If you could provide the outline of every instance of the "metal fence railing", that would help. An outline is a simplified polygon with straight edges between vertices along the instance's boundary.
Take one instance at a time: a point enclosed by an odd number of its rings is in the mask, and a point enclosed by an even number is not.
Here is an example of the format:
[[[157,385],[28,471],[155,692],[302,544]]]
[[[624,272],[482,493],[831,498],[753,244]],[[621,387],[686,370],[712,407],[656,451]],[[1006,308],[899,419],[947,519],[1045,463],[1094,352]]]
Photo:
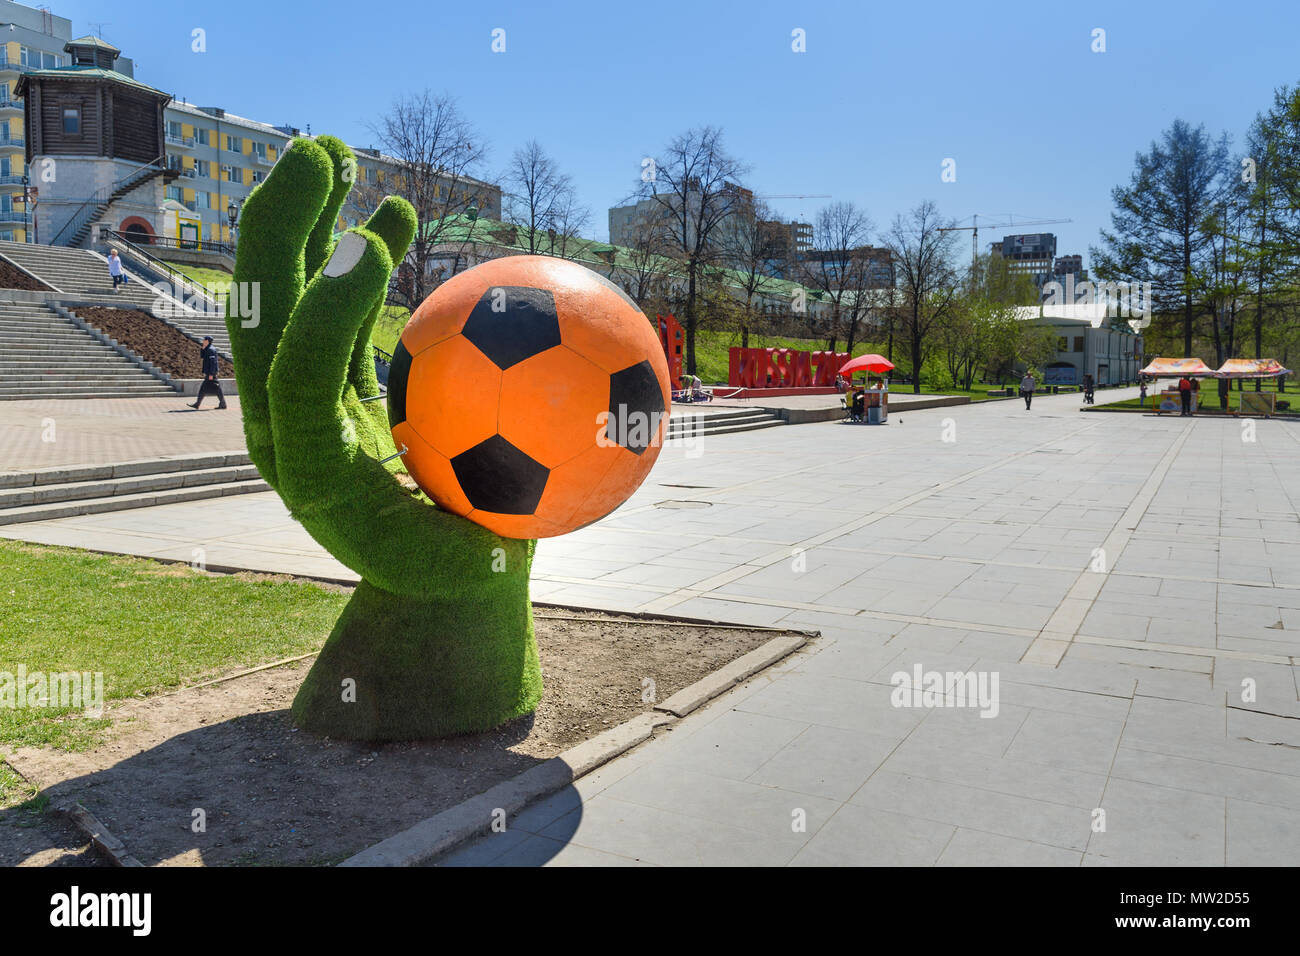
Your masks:
[[[209,289],[173,267],[144,248],[136,241],[138,237],[116,230],[102,230],[100,235],[111,237],[122,244],[130,254],[142,261],[151,269],[162,276],[172,287],[171,291],[174,298],[199,311],[225,316],[228,293]]]

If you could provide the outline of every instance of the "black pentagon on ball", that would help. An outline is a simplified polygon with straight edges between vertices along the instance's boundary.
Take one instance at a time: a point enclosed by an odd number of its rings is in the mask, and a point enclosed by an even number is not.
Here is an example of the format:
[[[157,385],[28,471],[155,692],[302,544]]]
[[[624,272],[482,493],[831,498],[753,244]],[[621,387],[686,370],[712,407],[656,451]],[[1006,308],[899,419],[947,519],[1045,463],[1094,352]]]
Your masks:
[[[546,350],[561,344],[561,333],[553,296],[550,291],[531,287],[496,286],[487,290],[473,308],[461,333],[486,356],[503,370]]]
[[[501,514],[530,515],[535,512],[549,477],[549,470],[499,435],[495,435],[451,459],[451,464],[461,489],[475,509]]]
[[[609,440],[619,444],[638,455],[642,454],[656,437],[665,410],[660,383],[649,361],[644,361],[614,373],[610,377],[609,417],[606,424],[606,435]]]
[[[387,403],[390,428],[394,428],[406,419],[406,396],[412,358],[400,337],[393,353],[387,377]]]

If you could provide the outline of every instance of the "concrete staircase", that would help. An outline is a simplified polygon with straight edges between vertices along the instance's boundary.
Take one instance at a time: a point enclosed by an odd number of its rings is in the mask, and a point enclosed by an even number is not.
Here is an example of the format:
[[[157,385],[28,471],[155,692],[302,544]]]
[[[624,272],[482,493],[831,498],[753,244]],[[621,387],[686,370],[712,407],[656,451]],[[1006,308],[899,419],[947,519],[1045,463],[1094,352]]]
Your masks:
[[[65,303],[88,302],[138,309],[152,314],[160,294],[146,281],[123,264],[130,281],[113,292],[106,257],[90,250],[5,241],[0,241],[0,255],[38,278],[66,297]],[[211,334],[217,351],[230,355],[230,345],[223,315],[177,308],[169,310],[166,318],[196,340]]]
[[[676,409],[670,418],[665,440],[684,439],[697,440],[703,436],[713,436],[785,425],[784,421],[776,414],[764,409],[720,408],[696,414],[681,414]]]
[[[231,354],[229,337],[225,322],[224,304],[219,303],[198,283],[178,273],[162,260],[149,261],[146,251],[129,242],[113,237],[104,241],[105,248],[117,248],[124,267],[134,278],[139,277],[144,285],[159,283],[172,290],[188,304],[194,305],[194,309],[182,315],[168,314],[169,320],[197,339],[210,335],[218,352],[229,358]]]
[[[63,467],[27,472],[0,473],[0,525],[68,517],[270,490],[244,451],[180,456],[103,465]]]
[[[110,186],[101,187],[92,199],[88,200],[63,229],[50,242],[65,247],[80,247],[89,235],[94,225],[102,219],[114,203],[160,176],[174,177],[176,173],[169,171],[160,161],[141,168]]]
[[[0,400],[61,398],[65,399],[177,395],[174,390],[41,303],[0,303]]]

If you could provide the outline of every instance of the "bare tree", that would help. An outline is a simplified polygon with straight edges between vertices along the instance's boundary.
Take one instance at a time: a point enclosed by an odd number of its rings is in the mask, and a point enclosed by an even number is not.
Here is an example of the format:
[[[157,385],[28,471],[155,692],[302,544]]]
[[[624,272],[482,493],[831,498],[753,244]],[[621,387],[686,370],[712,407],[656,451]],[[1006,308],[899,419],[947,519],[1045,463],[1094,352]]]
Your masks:
[[[400,169],[381,184],[359,184],[351,199],[367,215],[385,195],[392,194],[407,199],[415,209],[418,227],[406,259],[401,265],[391,294],[394,302],[414,310],[441,281],[434,268],[442,257],[437,248],[446,241],[448,228],[463,214],[482,203],[481,184],[468,173],[481,164],[486,149],[472,125],[460,112],[454,99],[424,91],[395,101],[388,112],[369,128],[387,154],[397,159]],[[450,267],[453,274],[459,267],[459,254]]]
[[[643,170],[639,193],[642,198],[652,200],[667,224],[671,241],[668,246],[685,275],[686,287],[684,306],[687,372],[696,372],[695,337],[698,321],[697,310],[698,286],[703,268],[720,259],[719,230],[745,199],[738,183],[748,169],[727,152],[723,145],[721,129],[708,126],[688,131],[675,137],[655,160],[651,170]]]
[[[579,202],[575,191],[569,190],[558,205],[554,217],[554,224],[548,228],[555,233],[550,239],[548,254],[555,255],[563,258],[576,257],[586,245],[580,233],[588,228],[591,222],[591,210]]]
[[[590,219],[590,211],[579,204],[571,177],[561,172],[555,160],[547,154],[537,141],[531,140],[515,152],[502,178],[505,193],[503,220],[521,229],[520,244],[529,254],[555,254],[558,240],[560,256]]]
[[[819,210],[814,222],[815,251],[805,258],[799,271],[802,283],[822,292],[829,301],[831,309],[828,350],[834,352],[837,344],[841,316],[847,296],[852,300],[857,298],[853,290],[864,287],[867,264],[859,250],[867,241],[873,227],[867,215],[852,202],[841,201],[830,204]]]
[[[778,282],[768,271],[771,261],[782,251],[783,245],[779,236],[772,229],[774,214],[762,201],[746,200],[738,209],[734,225],[727,230],[729,247],[727,255],[744,299],[739,314],[742,347],[748,347],[750,328],[765,314],[761,304],[763,298],[777,287]]]
[[[627,247],[627,256],[621,270],[623,277],[619,283],[645,312],[650,313],[652,301],[660,301],[665,298],[666,282],[665,270],[669,262],[666,252],[668,238],[666,225],[659,216],[635,216],[630,225],[631,245]]]
[[[897,314],[898,330],[909,343],[914,392],[920,394],[920,380],[928,337],[935,323],[943,319],[953,305],[960,281],[959,275],[953,264],[956,233],[939,229],[951,223],[942,219],[934,202],[926,199],[905,215],[897,215],[884,241],[893,258],[900,302]]]

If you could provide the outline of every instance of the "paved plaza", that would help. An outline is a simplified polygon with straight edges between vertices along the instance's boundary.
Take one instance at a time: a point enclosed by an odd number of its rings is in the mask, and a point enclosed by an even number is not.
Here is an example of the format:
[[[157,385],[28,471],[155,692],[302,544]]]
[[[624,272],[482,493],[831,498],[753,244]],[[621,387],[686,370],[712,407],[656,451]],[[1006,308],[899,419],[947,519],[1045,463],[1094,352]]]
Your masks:
[[[537,601],[819,630],[803,651],[511,821],[509,829],[460,850],[443,862],[525,864],[868,864],[1233,865],[1294,864],[1300,845],[1300,507],[1300,425],[1079,412],[1079,395],[1037,397],[1030,413],[1018,401],[895,413],[884,428],[827,422],[720,436],[666,448],[644,486],[617,512],[594,526],[538,545],[533,591]],[[185,561],[200,548],[208,565],[355,579],[306,535],[272,493],[4,527],[3,536]],[[921,671],[975,673],[996,681],[996,707],[897,706],[891,676]]]
[[[0,401],[0,472],[24,472],[53,467],[110,463],[169,456],[243,450],[244,436],[238,396],[227,395],[229,409],[218,412],[216,399],[209,395],[197,411],[185,406],[196,399],[179,395],[143,398]]]

